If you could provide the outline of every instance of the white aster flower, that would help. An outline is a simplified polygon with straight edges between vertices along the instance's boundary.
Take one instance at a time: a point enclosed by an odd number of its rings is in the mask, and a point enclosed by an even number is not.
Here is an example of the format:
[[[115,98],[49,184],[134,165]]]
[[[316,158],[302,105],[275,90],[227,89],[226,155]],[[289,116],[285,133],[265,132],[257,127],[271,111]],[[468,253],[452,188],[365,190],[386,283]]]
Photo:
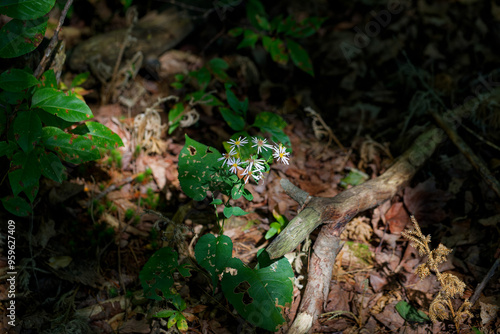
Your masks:
[[[266,163],[264,159],[258,159],[256,155],[255,155],[253,156],[252,156],[248,159],[245,161],[249,164],[247,168],[256,170],[260,171],[265,169],[265,166],[262,164]]]
[[[222,161],[223,159],[223,163],[221,167],[225,167],[224,166],[227,162],[229,166],[229,164],[228,160],[234,155],[237,153],[231,150],[231,152],[223,154],[223,156],[222,157],[217,159],[217,161]]]
[[[244,137],[240,137],[236,140],[230,139],[227,143],[231,145],[231,153],[237,147],[239,148],[243,146],[248,143],[248,140]]]
[[[257,169],[258,170],[253,170],[251,169],[251,165],[249,165],[244,171],[242,174],[243,177],[244,175],[244,180],[245,184],[247,183],[251,175],[257,184],[260,179],[261,179],[263,175],[261,171]]]
[[[286,152],[286,147],[285,147],[281,144],[278,145],[280,146],[276,145],[273,149],[274,150],[273,157],[276,158],[279,162],[281,159],[281,162],[288,165],[289,163],[289,157],[288,157],[290,153],[288,152]]]
[[[229,167],[230,165],[230,171],[235,174],[237,174],[238,170],[242,170],[244,169],[240,167],[241,163],[240,158],[234,159],[236,158],[230,157],[227,163]]]
[[[257,152],[259,155],[262,149],[263,149],[267,151],[268,147],[272,149],[272,145],[268,144],[267,143],[267,139],[262,139],[257,137],[253,137],[251,141],[255,144],[251,146],[253,147],[257,147]]]

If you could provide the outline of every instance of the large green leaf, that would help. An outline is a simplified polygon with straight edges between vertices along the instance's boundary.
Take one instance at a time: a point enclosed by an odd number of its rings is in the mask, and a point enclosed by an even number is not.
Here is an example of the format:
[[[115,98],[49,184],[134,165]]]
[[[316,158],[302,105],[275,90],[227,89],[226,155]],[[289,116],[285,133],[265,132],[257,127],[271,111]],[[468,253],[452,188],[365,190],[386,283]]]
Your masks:
[[[19,152],[14,155],[11,162],[11,166],[10,170],[8,174],[9,179],[13,193],[16,196],[22,191],[30,188],[36,185],[41,175],[40,166],[35,151],[32,151],[28,153],[23,152]]]
[[[27,88],[31,87],[40,83],[32,74],[26,71],[19,69],[10,69],[0,74],[0,88],[6,91],[11,92],[20,92]]]
[[[215,148],[204,145],[190,138],[186,135],[186,141],[184,146],[179,155],[179,179],[182,189],[187,196],[197,201],[203,200],[206,196],[206,192],[209,190],[209,186],[213,179],[213,168],[220,166],[220,162],[216,160],[221,158],[221,154]]]
[[[285,322],[284,308],[292,302],[293,286],[293,280],[294,274],[290,264],[285,257],[280,260],[273,263],[267,267],[258,269],[251,269],[244,265],[242,261],[236,258],[233,258],[227,262],[227,266],[235,270],[224,273],[221,283],[224,294],[229,301],[242,316],[248,321],[256,326],[260,327],[273,332],[277,331],[281,325]]]
[[[11,58],[20,56],[30,52],[37,48],[43,39],[47,25],[48,17],[40,17],[39,19],[24,21],[16,19],[11,20],[0,29],[0,57],[5,58]]]
[[[155,254],[153,254],[140,272],[139,276],[144,292],[145,297],[155,300],[162,300],[163,298],[168,299],[173,295],[170,289],[174,281],[172,275],[179,268],[178,259],[178,255],[176,251],[169,247],[159,249]],[[163,294],[159,296],[158,291]]]
[[[65,168],[62,164],[58,156],[51,152],[42,152],[38,157],[40,164],[41,171],[42,175],[57,182],[63,182],[63,175]]]
[[[123,146],[123,142],[119,136],[103,124],[96,122],[90,122],[90,121],[80,125],[71,131],[72,133],[84,136],[90,140],[99,148],[108,149],[117,148]]]
[[[32,213],[31,206],[26,200],[18,196],[8,196],[1,199],[1,200],[6,210],[13,214],[18,216],[23,217],[27,216]]]
[[[18,144],[24,152],[30,152],[35,147],[42,135],[42,124],[40,119],[36,111],[32,110],[19,112],[18,113],[13,125],[14,129],[14,135]]]
[[[64,160],[72,163],[79,164],[83,162],[92,161],[100,158],[100,153],[93,141],[84,136],[67,133],[56,127],[44,127],[42,131],[42,140],[46,148],[58,153],[60,157]]]
[[[304,71],[312,76],[314,76],[313,66],[310,58],[306,50],[302,46],[291,39],[286,39],[290,55],[291,58],[295,65]]]
[[[0,13],[16,19],[21,19],[26,20],[35,19],[40,17],[46,14],[53,8],[55,4],[55,0],[2,0],[0,3]]]
[[[38,107],[66,121],[73,122],[84,121],[94,117],[90,109],[84,101],[78,99],[76,95],[69,94],[53,88],[42,88],[35,92],[32,99],[32,107]]]
[[[195,247],[195,256],[197,261],[202,267],[208,271],[211,277],[214,290],[217,286],[219,275],[223,273],[227,263],[232,257],[232,251],[233,245],[232,241],[228,236],[222,235],[216,237],[212,234],[206,234],[200,238]]]
[[[244,129],[245,125],[245,121],[243,117],[235,112],[234,110],[224,107],[222,107],[219,109],[223,117],[226,122],[232,129],[236,131],[240,131]]]

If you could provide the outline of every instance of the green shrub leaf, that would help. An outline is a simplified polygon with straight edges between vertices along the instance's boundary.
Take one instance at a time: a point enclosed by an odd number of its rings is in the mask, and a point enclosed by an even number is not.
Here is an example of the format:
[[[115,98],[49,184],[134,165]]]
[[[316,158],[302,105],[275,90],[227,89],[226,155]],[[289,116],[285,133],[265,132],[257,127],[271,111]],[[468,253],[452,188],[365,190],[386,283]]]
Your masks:
[[[6,91],[11,92],[20,92],[27,88],[31,87],[40,83],[32,74],[26,71],[19,69],[11,69],[0,74],[0,88]]]
[[[226,218],[230,218],[232,216],[240,216],[248,214],[248,212],[246,212],[239,207],[235,206],[236,207],[226,207],[224,208],[223,213]]]
[[[269,331],[275,332],[285,321],[284,308],[292,302],[293,286],[292,279],[294,275],[291,265],[285,257],[280,260],[273,263],[267,267],[253,270],[245,266],[242,261],[236,258],[232,258],[226,265],[236,270],[224,273],[221,283],[224,294],[228,300],[245,319],[256,326],[263,328]]]
[[[95,144],[89,139],[87,137],[74,134],[67,133],[56,127],[44,127],[43,130],[42,140],[46,148],[56,152],[64,160],[75,164],[79,164],[83,162],[92,161],[100,158],[100,154]]]
[[[3,0],[0,4],[0,13],[16,19],[29,20],[38,18],[46,14],[53,8],[55,4],[55,0]]]
[[[237,98],[235,94],[231,91],[231,84],[226,83],[225,85],[227,101],[231,108],[235,111],[242,115],[244,117],[246,117],[246,115],[248,108],[248,102],[249,104],[248,98],[245,98],[245,100],[241,101]]]
[[[283,131],[286,125],[286,123],[281,116],[278,115],[271,112],[261,112],[256,116],[254,124],[251,126],[258,127],[261,131],[271,133],[273,141],[282,143],[286,146],[290,147],[291,145],[290,141],[288,137]]]
[[[41,17],[34,20],[23,21],[16,19],[11,20],[0,29],[0,57],[5,58],[11,58],[20,56],[30,52],[37,48],[43,39],[47,25],[48,17]]]
[[[253,49],[260,36],[260,35],[255,32],[254,31],[249,29],[245,29],[244,32],[244,36],[242,41],[238,44],[237,49],[240,49],[246,47],[250,47]]]
[[[38,107],[66,121],[73,122],[85,121],[93,117],[91,110],[85,102],[79,99],[74,95],[57,90],[53,88],[42,88],[35,92],[32,99],[32,107]]]
[[[292,40],[287,38],[286,40],[290,55],[291,58],[295,65],[304,71],[314,77],[314,73],[311,60],[306,50],[299,44]]]
[[[8,172],[9,179],[13,193],[16,196],[22,191],[36,185],[41,175],[40,166],[35,151],[32,151],[28,153],[22,152],[17,152],[13,157],[11,163],[11,167],[9,173]]]
[[[289,58],[286,47],[284,41],[278,38],[276,38],[271,40],[268,51],[269,51],[274,62],[275,62],[282,65],[286,65],[288,62]]]
[[[211,167],[220,165],[220,162],[216,160],[222,157],[217,149],[204,145],[190,138],[186,135],[186,141],[184,146],[179,155],[179,179],[182,189],[187,196],[197,201],[201,201],[206,197],[206,193],[209,189],[209,184],[212,182],[213,178]]]
[[[245,123],[245,121],[243,117],[231,109],[224,107],[222,107],[219,109],[223,117],[226,122],[232,129],[236,131],[240,131],[244,129]]]
[[[3,198],[2,199],[2,203],[7,211],[8,211],[13,214],[18,216],[23,217],[27,216],[32,213],[30,204],[24,199],[18,196],[8,196]]]
[[[243,32],[243,28],[239,27],[235,27],[237,28],[234,28],[228,31],[228,35],[233,36],[231,37],[236,37],[242,34]]]
[[[190,72],[189,75],[197,80],[199,87],[200,91],[204,91],[210,82],[212,76],[210,72],[207,68],[203,67],[201,69],[194,71]]]
[[[140,272],[139,276],[144,292],[145,297],[155,300],[162,300],[163,298],[168,299],[172,294],[170,290],[174,281],[172,276],[173,272],[177,270],[178,264],[178,253],[168,246],[160,249],[151,256]],[[161,291],[162,295],[158,295],[158,291]]]
[[[52,69],[45,71],[42,75],[40,79],[41,83],[42,83],[41,88],[57,88],[58,86],[57,79],[56,77],[53,69]]]
[[[42,152],[38,157],[41,169],[42,175],[57,182],[61,183],[63,180],[63,173],[65,169],[60,160],[58,156],[51,152]]]
[[[219,279],[219,275],[223,273],[227,263],[232,257],[232,251],[233,245],[232,240],[228,236],[222,235],[216,237],[212,234],[206,234],[200,238],[195,247],[195,256],[197,261],[202,267],[208,271],[211,277],[214,290],[217,286],[217,283]]]
[[[216,76],[219,81],[225,82],[230,81],[229,77],[225,71],[229,68],[229,66],[226,61],[220,58],[212,58],[207,64],[207,66],[212,73]]]
[[[89,71],[78,74],[72,81],[70,87],[71,88],[77,87],[81,85],[88,79],[90,73]]]
[[[79,126],[72,130],[72,133],[84,136],[93,142],[96,146],[100,148],[107,149],[117,148],[123,146],[123,143],[121,139],[118,135],[101,123],[89,121]]]
[[[35,147],[42,135],[42,124],[37,112],[33,110],[19,112],[15,120],[13,125],[14,129],[14,135],[18,144],[24,152],[30,152]]]

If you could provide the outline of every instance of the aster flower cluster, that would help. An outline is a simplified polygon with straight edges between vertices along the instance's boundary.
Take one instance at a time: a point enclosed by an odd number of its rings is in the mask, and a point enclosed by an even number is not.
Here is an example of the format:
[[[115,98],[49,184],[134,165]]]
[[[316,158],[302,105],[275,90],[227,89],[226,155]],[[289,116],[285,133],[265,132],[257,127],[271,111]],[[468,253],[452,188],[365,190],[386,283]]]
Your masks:
[[[289,164],[289,152],[286,151],[286,147],[280,143],[281,144],[275,145],[267,144],[267,139],[256,137],[252,137],[252,143],[251,147],[256,149],[256,154],[250,155],[251,156],[243,161],[240,152],[245,145],[249,143],[248,138],[239,136],[238,139],[231,139],[227,142],[230,146],[230,151],[217,160],[219,161],[223,161],[221,168],[228,168],[230,172],[235,174],[244,179],[245,184],[249,181],[250,176],[257,182],[263,177],[263,173],[269,169],[268,161],[259,157],[260,154],[266,152],[270,149],[273,150],[273,157],[284,164]]]

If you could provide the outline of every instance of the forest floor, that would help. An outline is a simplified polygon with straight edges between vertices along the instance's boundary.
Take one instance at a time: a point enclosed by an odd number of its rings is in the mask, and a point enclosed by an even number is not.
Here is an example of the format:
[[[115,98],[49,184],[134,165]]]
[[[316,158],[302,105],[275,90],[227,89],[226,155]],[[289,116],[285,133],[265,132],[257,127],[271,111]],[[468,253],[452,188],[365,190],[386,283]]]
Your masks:
[[[91,77],[81,91],[97,120],[121,136],[124,146],[105,153],[101,160],[80,166],[67,165],[67,179],[60,184],[43,180],[32,219],[13,218],[2,213],[2,221],[15,220],[18,246],[17,307],[18,327],[9,327],[5,304],[0,307],[0,330],[12,333],[177,333],[163,320],[150,318],[157,311],[168,308],[168,304],[144,299],[138,273],[156,250],[169,245],[178,251],[181,261],[192,265],[191,277],[176,276],[174,286],[188,305],[183,312],[189,327],[186,333],[265,333],[243,321],[218,288],[213,294],[207,274],[193,260],[195,243],[204,233],[218,233],[214,211],[209,199],[195,202],[183,194],[178,177],[178,160],[186,136],[224,152],[223,144],[234,134],[215,106],[199,104],[191,106],[198,118],[168,133],[169,113],[176,101],[167,101],[155,107],[157,99],[191,92],[172,88],[176,75],[199,69],[215,56],[229,63],[228,73],[239,99],[249,98],[249,118],[264,110],[281,115],[293,150],[289,165],[275,163],[262,181],[245,185],[253,196],[253,201],[236,200],[234,204],[251,213],[225,221],[224,233],[233,240],[233,255],[247,264],[255,264],[257,251],[271,242],[264,237],[278,215],[290,220],[297,215],[298,204],[281,189],[280,180],[285,178],[312,196],[333,197],[352,186],[381,175],[433,120],[428,111],[452,109],[467,102],[468,98],[482,92],[486,96],[457,127],[457,132],[485,163],[498,181],[500,170],[500,121],[499,94],[489,94],[498,84],[500,64],[500,11],[495,2],[467,1],[399,2],[402,11],[389,15],[389,22],[376,33],[365,32],[387,6],[361,0],[333,4],[318,0],[306,5],[297,1],[266,4],[269,15],[319,16],[328,18],[318,32],[302,44],[312,58],[316,76],[312,77],[290,63],[278,66],[262,47],[235,49],[240,39],[229,36],[226,31],[245,22],[245,5],[235,5],[222,17],[216,9],[189,5],[206,10],[207,16],[197,14],[193,31],[173,48],[150,62],[146,58],[140,71],[102,103],[107,87]],[[453,250],[439,267],[439,272],[456,275],[465,285],[465,293],[450,300],[455,312],[473,293],[499,255],[500,200],[462,153],[448,139],[409,183],[393,198],[353,218],[342,234],[345,244],[336,261],[323,314],[312,328],[312,333],[499,333],[500,285],[497,274],[491,278],[470,311],[472,316],[460,319],[460,330],[452,320],[425,320],[441,286],[434,272],[422,280],[416,273],[417,266],[426,261],[400,232],[412,228],[410,216],[416,217],[424,235],[432,235],[431,248],[441,244]],[[69,50],[93,35],[128,26],[124,10],[118,2],[81,1],[77,2],[62,31]],[[294,253],[295,283],[292,303],[287,310],[288,322],[280,331],[284,333],[296,315],[307,280],[309,259],[319,228]],[[395,308],[401,301],[426,314],[406,318]],[[156,126],[147,138],[137,125],[142,116]],[[222,100],[226,99],[222,84],[213,79],[208,86]],[[77,73],[64,69],[62,79],[68,85]],[[8,283],[0,283],[0,300],[7,301]],[[0,270],[6,271],[6,251],[0,249]],[[139,17],[154,9],[139,4]],[[358,46],[359,30],[370,36]],[[50,15],[56,21],[61,10],[54,10]],[[314,116],[304,110],[308,106],[318,113]],[[152,8],[167,6],[163,3],[153,3]]]

